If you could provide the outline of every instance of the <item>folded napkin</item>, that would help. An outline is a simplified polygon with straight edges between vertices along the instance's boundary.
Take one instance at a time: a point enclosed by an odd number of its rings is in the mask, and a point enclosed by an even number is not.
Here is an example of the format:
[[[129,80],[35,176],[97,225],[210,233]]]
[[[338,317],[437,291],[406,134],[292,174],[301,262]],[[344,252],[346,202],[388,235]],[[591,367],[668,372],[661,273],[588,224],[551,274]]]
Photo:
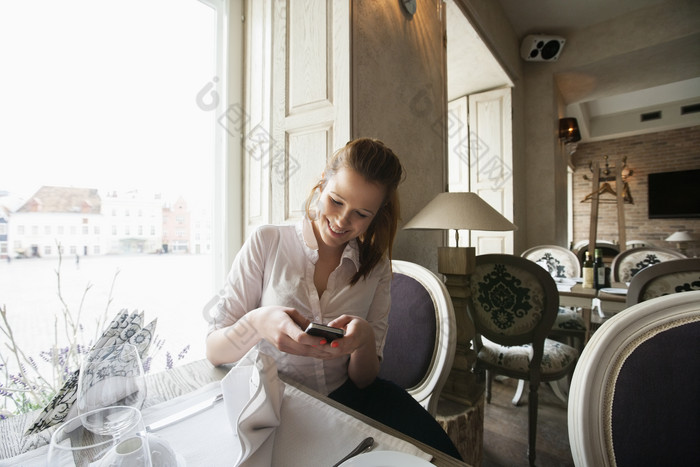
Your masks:
[[[144,317],[144,312],[136,312],[130,313],[126,310],[120,310],[105,329],[92,349],[117,345],[125,343],[131,343],[137,347],[139,355],[143,358],[149,348],[156,328],[157,320],[153,320],[147,325],[143,327]],[[43,410],[32,426],[26,431],[26,435],[35,434],[75,417],[78,413],[75,403],[77,396],[77,388],[79,376],[79,368],[72,373],[49,403]]]
[[[240,445],[240,454],[235,463],[236,466],[272,466],[272,460],[276,429],[280,424],[280,415],[285,385],[278,377],[276,364],[273,358],[259,351],[254,346],[221,381],[221,387],[228,417]]]

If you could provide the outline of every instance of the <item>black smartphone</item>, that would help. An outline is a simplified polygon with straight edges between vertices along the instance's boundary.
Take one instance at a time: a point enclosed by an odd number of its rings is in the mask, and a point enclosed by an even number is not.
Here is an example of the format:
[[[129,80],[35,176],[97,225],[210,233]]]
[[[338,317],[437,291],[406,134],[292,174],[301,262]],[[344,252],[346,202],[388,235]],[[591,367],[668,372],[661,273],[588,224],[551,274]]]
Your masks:
[[[343,337],[345,332],[343,329],[333,327],[317,323],[310,323],[306,329],[305,332],[311,335],[324,338],[329,342],[335,339]]]

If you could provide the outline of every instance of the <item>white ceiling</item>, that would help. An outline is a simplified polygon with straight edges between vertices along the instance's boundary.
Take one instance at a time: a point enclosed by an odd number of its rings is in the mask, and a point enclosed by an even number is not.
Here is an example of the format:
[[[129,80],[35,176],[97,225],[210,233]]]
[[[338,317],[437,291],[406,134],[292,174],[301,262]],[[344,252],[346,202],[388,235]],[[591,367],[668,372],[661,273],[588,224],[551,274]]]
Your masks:
[[[544,33],[562,35],[616,18],[632,11],[662,3],[666,0],[498,0],[505,12],[517,36],[521,38],[528,34]]]
[[[640,113],[656,110],[664,110],[664,118],[672,113],[665,110],[674,108],[676,115],[681,104],[700,103],[700,74],[696,71],[700,66],[700,57],[695,59],[690,71],[676,81],[660,75],[665,71],[673,76],[673,72],[654,65],[648,58],[654,56],[675,57],[687,67],[686,50],[690,47],[697,50],[697,44],[672,43],[656,50],[640,51],[637,56],[628,58],[639,63],[649,63],[648,68],[636,73],[613,74],[604,62],[583,70],[589,76],[597,76],[597,85],[595,89],[580,81],[580,70],[558,73],[556,79],[564,100],[567,104],[566,115],[578,118],[584,142],[619,137],[688,125],[689,118],[682,123],[671,120],[648,122],[640,129]],[[567,36],[580,29],[611,20],[639,9],[651,7],[670,0],[498,0],[520,41],[528,34],[541,34]],[[447,19],[448,94],[450,99],[475,92],[511,84],[506,74],[482,42],[453,0],[446,1]],[[693,124],[700,124],[700,113],[697,117]]]

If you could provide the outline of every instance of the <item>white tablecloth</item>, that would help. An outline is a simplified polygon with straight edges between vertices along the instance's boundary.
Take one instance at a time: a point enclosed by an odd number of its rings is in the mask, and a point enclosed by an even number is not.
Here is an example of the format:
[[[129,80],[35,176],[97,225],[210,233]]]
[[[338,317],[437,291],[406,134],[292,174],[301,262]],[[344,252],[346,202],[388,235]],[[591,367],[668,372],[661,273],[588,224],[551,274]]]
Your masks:
[[[273,455],[273,466],[315,466],[329,466],[341,459],[365,437],[372,436],[375,440],[374,450],[385,450],[405,452],[430,461],[431,456],[410,443],[383,432],[321,401],[290,385],[286,385],[281,414],[281,424],[276,431]],[[223,402],[213,407],[155,433],[170,442],[172,447],[185,458],[188,466],[201,465],[213,465],[230,466],[238,456],[238,443],[233,430],[227,419]],[[221,390],[220,382],[214,382],[194,392],[143,410],[146,425],[200,401],[211,398]]]
[[[276,433],[273,455],[273,466],[329,466],[341,459],[365,437],[372,436],[375,440],[373,451],[383,450],[404,452],[428,460],[431,456],[410,443],[383,432],[323,402],[292,386],[287,383],[282,405],[281,424]],[[168,441],[177,453],[183,456],[189,467],[202,465],[215,466],[230,466],[237,459],[239,446],[225,412],[223,402],[219,403],[211,408],[157,431],[156,435]],[[193,392],[143,410],[144,422],[149,424],[196,403],[210,398],[221,391],[221,383],[217,380]],[[45,466],[47,450],[46,446],[0,462],[0,466],[25,467]]]

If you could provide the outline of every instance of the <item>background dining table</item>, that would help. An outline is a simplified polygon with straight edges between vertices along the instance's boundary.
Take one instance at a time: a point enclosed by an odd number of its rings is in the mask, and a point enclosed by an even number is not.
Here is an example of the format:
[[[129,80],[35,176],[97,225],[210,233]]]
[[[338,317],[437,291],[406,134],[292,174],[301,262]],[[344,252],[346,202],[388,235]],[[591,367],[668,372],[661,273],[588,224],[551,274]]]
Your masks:
[[[199,392],[209,387],[218,386],[217,382],[224,378],[232,366],[213,367],[207,360],[200,360],[171,369],[147,375],[147,398],[143,408],[144,418],[148,421],[147,414],[156,411],[162,407]],[[337,410],[357,427],[365,427],[384,441],[384,449],[390,449],[394,446],[407,446],[420,452],[425,457],[432,457],[431,464],[439,466],[463,466],[467,465],[437,450],[350,409],[324,396],[285,378],[281,378],[287,387],[285,398],[291,390],[297,399],[304,398],[306,404],[312,404],[325,410]],[[19,459],[31,459],[33,451],[37,454],[35,458],[45,455],[47,442],[52,430],[48,430],[36,435],[24,436],[25,431],[37,415],[38,411],[0,420],[0,466],[12,465],[9,458],[23,454]],[[350,451],[356,443],[347,444],[347,451],[337,452],[336,458],[327,460],[330,466]],[[328,437],[334,437],[336,444],[339,436],[338,430],[328,431]],[[36,465],[28,461],[27,465]]]
[[[567,307],[582,308],[582,314],[586,327],[586,334],[585,341],[587,342],[591,333],[592,322],[601,323],[605,319],[625,309],[626,307],[626,295],[627,285],[624,283],[613,283],[611,288],[615,293],[606,292],[605,288],[598,290],[594,288],[584,288],[581,283],[577,283],[568,290],[559,289],[560,306]],[[592,313],[597,314],[597,318],[592,317]]]

